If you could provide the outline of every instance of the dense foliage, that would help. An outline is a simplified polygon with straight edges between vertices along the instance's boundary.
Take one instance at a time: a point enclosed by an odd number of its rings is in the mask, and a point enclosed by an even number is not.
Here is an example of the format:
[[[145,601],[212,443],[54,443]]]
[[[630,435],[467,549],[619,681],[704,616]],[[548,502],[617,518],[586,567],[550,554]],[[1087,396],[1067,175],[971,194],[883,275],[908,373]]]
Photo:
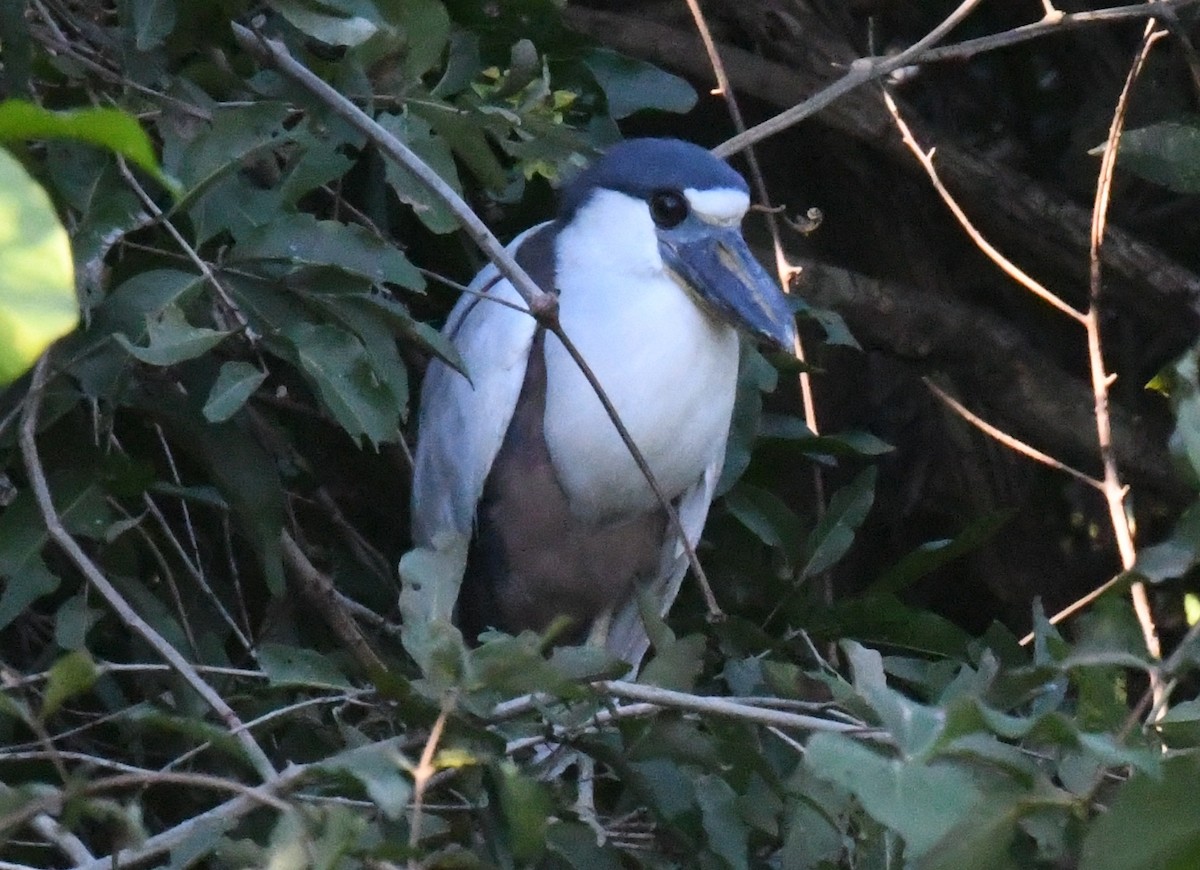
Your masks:
[[[1172,466],[1133,463],[1149,483],[1141,509],[1160,540],[1139,549],[1136,570],[1120,571],[1111,534],[1061,471],[1038,477],[1042,504],[952,512],[953,529],[889,554],[877,494],[915,485],[921,465],[891,462],[887,428],[850,425],[815,436],[796,409],[798,364],[745,351],[729,456],[702,554],[727,617],[712,623],[689,586],[666,623],[645,612],[653,650],[634,682],[599,650],[496,635],[472,649],[451,629],[402,619],[401,586],[434,588],[440,565],[406,551],[412,401],[427,359],[458,361],[436,326],[483,260],[446,205],[323,99],[240,43],[231,21],[281,44],[438,172],[503,239],[551,213],[554,185],[626,130],[688,133],[697,91],[682,78],[598,43],[550,0],[480,4],[462,0],[33,0],[0,8],[0,15],[0,471],[0,859],[5,867],[423,867],[1180,868],[1200,865],[1198,606],[1185,580],[1200,554],[1194,491],[1200,476],[1200,378],[1192,349],[1159,371],[1152,400],[1169,421]],[[1115,582],[1076,617],[1056,626],[1032,594],[1004,612],[946,604],[926,585],[941,576],[970,589],[971,557],[1029,518],[1086,539],[1058,547],[1082,583]],[[1118,172],[1137,174],[1141,198],[1194,221],[1200,134],[1178,100],[1162,99],[1128,136]],[[1039,103],[1014,84],[1000,137],[1024,125],[1089,171],[1116,101],[1105,93],[1100,130],[1065,132],[1066,100]],[[855,313],[795,302],[825,364],[857,354]],[[1155,72],[1170,94],[1188,93],[1197,3],[1173,3],[1169,37],[1188,49]],[[917,3],[876,22],[895,39],[912,41],[950,10]],[[1151,655],[1127,592],[1150,581],[1166,653]],[[1088,45],[1125,75],[1139,32]],[[870,3],[826,17],[866,33]],[[930,116],[939,83],[919,81],[907,96]],[[766,21],[793,21],[789,4],[749,4]],[[1007,59],[1019,69],[1053,66],[1037,51]],[[992,82],[991,54],[982,50],[974,78]],[[1084,355],[1081,332],[1063,354]]]

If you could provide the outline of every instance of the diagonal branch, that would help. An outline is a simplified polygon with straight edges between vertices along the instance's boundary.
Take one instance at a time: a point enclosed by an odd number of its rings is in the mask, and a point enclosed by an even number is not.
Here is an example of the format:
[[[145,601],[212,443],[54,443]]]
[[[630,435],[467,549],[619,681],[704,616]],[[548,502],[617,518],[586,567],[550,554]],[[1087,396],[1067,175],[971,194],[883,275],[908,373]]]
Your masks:
[[[199,674],[196,670],[166,639],[141,617],[89,557],[66,529],[53,503],[45,473],[38,455],[35,436],[40,408],[46,385],[49,356],[44,354],[35,367],[24,407],[19,436],[20,447],[34,496],[50,537],[59,546],[126,625],[150,645],[220,717],[244,748],[249,759],[265,782],[275,780],[277,774],[271,762],[250,732],[244,729],[238,716],[228,704]]]
[[[1101,254],[1117,154],[1132,90],[1152,47],[1167,31],[1159,29],[1155,18],[1146,24],[1139,50],[1131,66],[1115,108],[1100,165],[1093,211],[1090,258],[1089,306],[1085,322],[1087,330],[1088,356],[1095,399],[1095,420],[1104,475],[1104,491],[1124,570],[1131,571],[1137,559],[1132,526],[1125,502],[1127,490],[1121,481],[1113,444],[1108,389],[1115,377],[1107,372],[1103,355],[1100,327],[1100,306],[1102,291],[1102,271]],[[1162,658],[1161,645],[1144,583],[1136,580],[1131,587],[1131,597],[1148,653],[1156,662]],[[1162,714],[1164,693],[1161,674],[1152,670],[1150,677],[1156,709]]]

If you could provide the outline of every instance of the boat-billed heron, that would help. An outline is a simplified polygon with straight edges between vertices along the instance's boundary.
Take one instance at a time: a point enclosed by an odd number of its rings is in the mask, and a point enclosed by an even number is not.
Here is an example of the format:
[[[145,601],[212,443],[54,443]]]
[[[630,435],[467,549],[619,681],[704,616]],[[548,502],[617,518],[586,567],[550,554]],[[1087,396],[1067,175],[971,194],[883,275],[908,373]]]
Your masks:
[[[628,602],[637,583],[669,605],[686,570],[685,551],[667,523],[667,515],[589,383],[561,344],[528,315],[487,297],[524,307],[514,288],[489,264],[453,308],[444,331],[466,365],[470,379],[435,360],[427,371],[421,397],[413,492],[413,534],[416,545],[435,548],[470,539],[457,616],[469,638],[484,628],[545,630],[556,617],[568,617],[578,638],[596,618]],[[523,232],[508,249],[542,289],[558,294],[560,324],[593,370],[671,503],[692,546],[700,536],[723,461],[738,375],[739,331],[787,350],[794,344],[794,318],[782,292],[750,253],[739,227],[750,203],[747,185],[737,171],[699,146],[672,139],[633,139],[616,145],[564,187],[558,217]],[[642,654],[624,639],[616,650],[630,657]]]

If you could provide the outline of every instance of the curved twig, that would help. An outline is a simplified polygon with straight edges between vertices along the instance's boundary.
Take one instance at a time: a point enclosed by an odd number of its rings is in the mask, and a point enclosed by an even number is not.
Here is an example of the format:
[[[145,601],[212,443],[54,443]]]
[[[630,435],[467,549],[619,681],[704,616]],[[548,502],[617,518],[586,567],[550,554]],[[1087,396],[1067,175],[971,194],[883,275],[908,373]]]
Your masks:
[[[220,717],[242,745],[249,759],[264,781],[271,782],[277,775],[275,768],[252,734],[242,728],[241,720],[232,708],[199,674],[196,670],[166,639],[141,617],[82,549],[65,527],[53,503],[46,476],[37,451],[35,433],[46,382],[49,356],[44,354],[34,369],[31,384],[25,401],[19,436],[20,447],[34,496],[51,539],[59,546],[126,625],[150,645]]]

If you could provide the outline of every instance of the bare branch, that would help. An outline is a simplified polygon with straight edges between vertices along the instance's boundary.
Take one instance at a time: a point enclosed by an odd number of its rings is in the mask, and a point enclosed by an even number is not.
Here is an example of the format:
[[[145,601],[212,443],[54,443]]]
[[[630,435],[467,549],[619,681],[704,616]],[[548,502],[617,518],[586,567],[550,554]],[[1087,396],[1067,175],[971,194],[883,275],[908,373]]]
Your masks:
[[[1100,308],[1102,292],[1102,272],[1101,253],[1117,155],[1132,89],[1155,42],[1166,34],[1152,18],[1146,25],[1139,50],[1132,64],[1117,102],[1101,161],[1093,210],[1090,258],[1089,307],[1086,318],[1088,355],[1095,402],[1095,418],[1101,458],[1104,470],[1103,488],[1123,567],[1127,572],[1135,566],[1136,554],[1132,527],[1125,502],[1126,489],[1122,484],[1113,447],[1108,390],[1112,380],[1105,367],[1100,330]],[[1144,584],[1138,580],[1131,585],[1131,596],[1148,654],[1156,661],[1162,658],[1161,645]],[[1162,710],[1163,688],[1161,674],[1152,671],[1150,678],[1156,709]]]
[[[236,713],[165,638],[140,616],[83,550],[66,529],[54,505],[37,449],[35,436],[39,411],[46,384],[49,357],[45,354],[36,365],[24,408],[19,435],[20,446],[34,496],[50,537],[60,547],[127,626],[145,640],[221,718],[243,746],[250,761],[265,781],[272,781],[278,775],[269,759],[250,733],[239,728],[242,724]]]
[[[934,149],[927,150],[917,142],[886,87],[882,92],[885,104],[902,136],[904,142],[922,166],[934,187],[954,216],[980,250],[1010,277],[1044,301],[1082,325],[1085,316],[1047,289],[1006,257],[980,233],[943,183],[933,162]]]
[[[972,412],[961,403],[944,391],[926,376],[923,380],[927,387],[945,404],[969,423],[1002,444],[1017,452],[1045,465],[1068,474],[1080,481],[1098,490],[1103,490],[1103,483],[1039,450],[994,426]]]

